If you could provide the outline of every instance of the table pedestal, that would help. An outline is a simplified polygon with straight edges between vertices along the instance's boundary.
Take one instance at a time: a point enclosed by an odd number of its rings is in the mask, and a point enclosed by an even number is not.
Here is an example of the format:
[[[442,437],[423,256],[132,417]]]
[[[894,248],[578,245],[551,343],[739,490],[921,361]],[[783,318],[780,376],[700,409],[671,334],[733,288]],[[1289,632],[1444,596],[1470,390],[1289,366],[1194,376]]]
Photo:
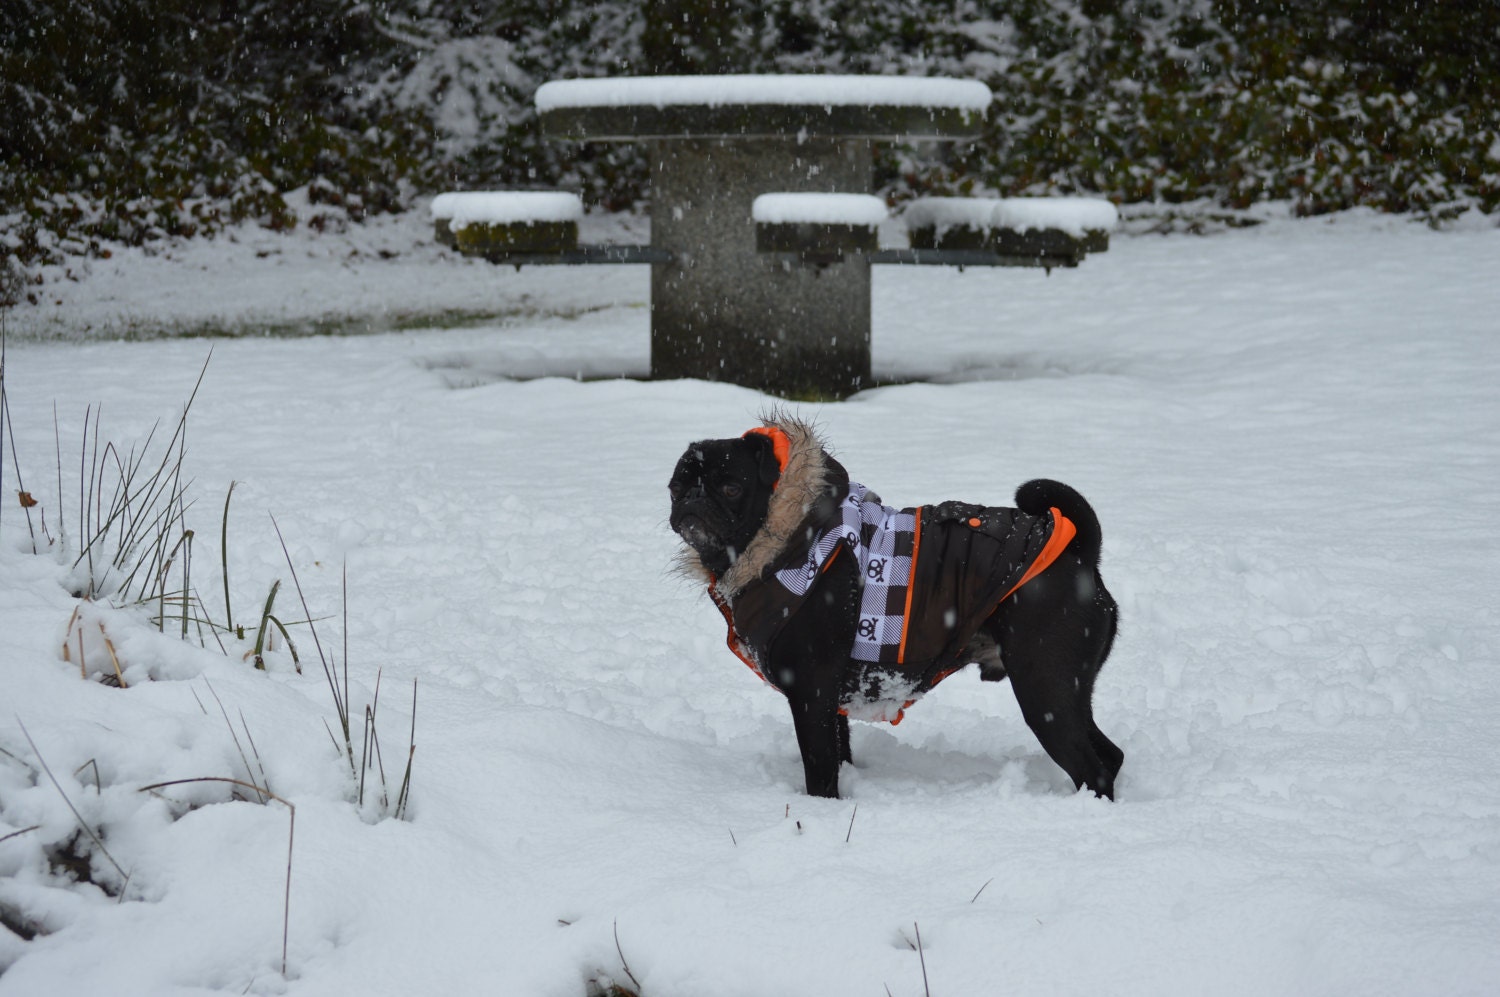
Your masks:
[[[671,252],[673,262],[652,264],[652,377],[724,380],[790,398],[844,397],[871,385],[871,282],[869,257],[859,253],[823,266],[797,265],[775,255],[758,253],[751,207],[756,195],[769,191],[808,192],[869,191],[872,182],[870,141],[862,139],[708,138],[651,141],[652,247]]]

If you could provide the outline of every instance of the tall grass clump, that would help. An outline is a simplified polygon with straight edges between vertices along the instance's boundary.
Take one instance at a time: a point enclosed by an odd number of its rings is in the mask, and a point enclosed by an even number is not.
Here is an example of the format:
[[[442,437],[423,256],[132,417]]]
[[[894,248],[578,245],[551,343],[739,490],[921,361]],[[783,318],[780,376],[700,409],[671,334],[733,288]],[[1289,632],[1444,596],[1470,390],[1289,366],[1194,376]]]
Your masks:
[[[271,520],[301,606],[302,619],[286,619],[276,609],[283,582],[272,581],[252,630],[236,618],[230,577],[229,528],[235,482],[226,490],[219,539],[223,617],[217,620],[196,589],[192,572],[195,532],[187,526],[190,480],[186,475],[188,417],[209,368],[211,350],[170,433],[155,424],[142,443],[126,448],[104,437],[99,406],[87,407],[76,460],[66,460],[54,412],[58,510],[65,508],[64,477],[77,475],[76,507],[54,516],[55,534],[32,495],[21,484],[5,381],[4,312],[0,309],[0,440],[6,441],[33,552],[49,549],[71,566],[71,592],[79,601],[67,625],[61,653],[71,665],[76,652],[80,673],[123,688],[130,662],[122,662],[104,620],[87,608],[94,603],[146,610],[152,627],[207,646],[211,640],[226,656],[248,643],[241,656],[263,671],[274,640],[283,642],[299,675],[302,661],[291,629],[306,625],[333,700],[339,735],[328,729],[336,750],[348,766],[352,799],[365,813],[403,818],[408,814],[415,747],[416,680],[412,685],[412,711],[406,756],[388,773],[379,729],[382,671],[377,671],[372,700],[356,713],[350,697],[348,637],[348,571],[343,578],[343,660],[326,650],[279,525]],[[0,476],[0,495],[9,479]],[[0,448],[0,464],[8,454]]]
[[[101,435],[101,406],[88,406],[78,453],[76,530],[72,550],[62,512],[58,516],[58,538],[47,537],[72,561],[74,594],[80,599],[106,601],[121,605],[156,605],[158,626],[165,628],[167,601],[182,605],[178,615],[185,635],[190,614],[192,531],[185,526],[188,481],[184,478],[188,416],[209,364],[206,359],[185,405],[164,445],[154,447],[161,425],[153,426],[143,443],[124,449]],[[59,509],[62,505],[63,457],[58,439]]]
[[[87,406],[75,457],[66,456],[54,410],[57,499],[51,525],[34,494],[18,486],[21,504],[26,510],[33,552],[48,548],[71,567],[70,588],[81,604],[68,628],[64,654],[70,661],[76,628],[83,626],[83,605],[97,602],[119,607],[145,608],[155,628],[164,633],[171,629],[184,640],[195,636],[202,647],[212,640],[228,655],[228,643],[250,641],[253,647],[242,656],[261,670],[278,634],[300,673],[300,658],[289,628],[303,621],[285,620],[273,611],[281,582],[272,583],[252,631],[235,619],[230,596],[229,514],[234,482],[226,492],[220,536],[224,616],[218,620],[198,592],[192,571],[196,533],[187,525],[191,481],[185,473],[189,416],[212,359],[211,350],[169,434],[157,422],[140,443],[123,446],[104,435],[102,406]],[[9,395],[0,395],[1,431],[9,432],[13,471],[19,483],[20,473],[8,412]],[[64,487],[67,478],[76,480],[76,497]],[[80,659],[86,652],[81,636],[77,642]],[[3,347],[0,343],[0,370],[3,374]],[[105,634],[105,647],[114,650]]]
[[[370,793],[369,803],[377,815],[405,819],[408,809],[415,749],[417,679],[412,684],[411,727],[402,776],[393,802],[384,764],[378,729],[380,688],[383,671],[377,671],[373,700],[364,708],[360,731],[360,750],[356,752],[349,683],[348,616],[347,567],[342,574],[343,650],[342,661],[325,651],[281,530],[273,516],[272,521],[308,625],[339,723],[339,735],[328,729],[334,748],[347,762],[354,789],[354,801],[363,812],[367,810],[367,787]]]
[[[206,376],[211,356],[204,361],[180,414],[170,424],[156,423],[138,444],[121,445],[106,437],[99,406],[86,407],[76,450],[64,455],[63,431],[53,407],[56,503],[44,506],[27,487],[13,424],[7,367],[5,306],[0,305],[0,492],[7,528],[21,521],[8,504],[14,494],[25,517],[26,543],[5,535],[4,543],[55,561],[59,583],[76,598],[60,649],[63,662],[77,665],[81,677],[124,689],[129,680],[164,678],[166,655],[150,656],[162,641],[127,641],[121,638],[144,627],[241,657],[264,671],[274,638],[284,642],[299,675],[301,660],[291,631],[307,626],[332,694],[344,742],[335,748],[348,766],[347,795],[367,821],[408,817],[415,746],[416,681],[412,682],[412,703],[406,759],[387,775],[379,727],[382,674],[377,670],[373,694],[360,716],[350,707],[347,572],[344,579],[344,650],[342,663],[328,656],[277,522],[272,519],[305,619],[287,619],[276,607],[283,583],[276,579],[247,622],[238,621],[230,577],[229,529],[234,483],[226,490],[219,539],[223,616],[199,594],[192,571],[195,533],[188,525],[191,481],[186,471],[188,417]],[[36,787],[50,781],[72,821],[37,821],[29,808],[22,819],[0,787],[0,825],[18,828],[0,836],[10,849],[25,848],[47,876],[32,886],[32,893],[96,887],[112,899],[135,899],[141,891],[131,891],[131,831],[117,833],[136,818],[93,758],[74,770],[71,782],[64,767],[54,772],[19,716],[15,720],[32,756],[0,748],[0,767],[19,769],[2,775]],[[272,789],[266,766],[242,711],[237,726],[212,686],[208,686],[239,756],[242,772],[213,772],[130,787],[166,800],[172,821],[199,807],[234,801],[284,805],[288,814],[286,864],[282,893],[281,974],[286,977],[296,806]],[[26,943],[57,928],[61,920],[33,917],[31,893],[20,897],[0,897],[0,928]],[[183,788],[196,785],[225,786],[205,801],[201,792],[184,799]],[[81,796],[76,788],[90,768],[95,793]]]

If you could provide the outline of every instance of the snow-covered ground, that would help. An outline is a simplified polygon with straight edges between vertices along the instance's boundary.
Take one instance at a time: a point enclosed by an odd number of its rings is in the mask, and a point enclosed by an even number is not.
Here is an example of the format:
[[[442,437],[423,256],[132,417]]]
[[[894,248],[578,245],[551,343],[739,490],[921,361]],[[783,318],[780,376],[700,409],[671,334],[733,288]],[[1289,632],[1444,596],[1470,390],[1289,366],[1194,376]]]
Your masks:
[[[768,399],[728,384],[579,378],[641,373],[647,365],[648,281],[645,267],[496,269],[437,250],[418,216],[322,238],[254,234],[94,262],[83,280],[48,283],[44,305],[12,312],[5,380],[21,469],[52,534],[77,548],[79,449],[88,405],[102,406],[101,435],[127,448],[160,419],[167,433],[213,348],[187,427],[193,586],[210,616],[223,621],[219,518],[232,480],[227,552],[235,617],[252,627],[274,579],[283,620],[302,618],[270,516],[281,526],[326,653],[347,664],[355,729],[380,675],[379,732],[392,793],[407,749],[413,679],[419,682],[410,820],[385,819],[371,789],[362,808],[328,730],[335,708],[306,626],[293,626],[305,672],[278,649],[264,673],[242,660],[249,641],[204,648],[153,633],[143,611],[88,607],[75,625],[69,556],[33,554],[6,439],[0,582],[0,917],[39,931],[28,943],[0,928],[0,995],[254,993],[579,995],[607,976],[652,997],[810,994],[1488,994],[1500,972],[1500,350],[1500,230],[1479,224],[1443,234],[1397,219],[1357,214],[1194,236],[1122,236],[1075,272],[885,267],[875,275],[874,357],[883,376],[927,379],[797,411],[816,420],[853,476],[898,505],[950,497],[1000,504],[1033,475],[1067,480],[1089,497],[1104,523],[1104,570],[1125,622],[1095,699],[1101,726],[1127,753],[1115,804],[1077,794],[1024,727],[1008,687],[952,677],[896,727],[856,725],[843,801],[807,799],[785,702],[730,656],[712,603],[672,573],[665,481],[686,442],[748,429]],[[139,787],[208,776],[260,781],[296,807],[286,976],[280,972],[289,815],[280,803],[230,802],[227,783]],[[130,880],[84,839],[95,885],[74,886],[46,859],[78,834],[74,805]],[[107,668],[99,624],[119,655],[128,689],[83,680],[60,648],[86,631],[90,670]],[[359,335],[110,341],[157,330],[363,330]],[[640,239],[637,222],[590,219],[615,237]]]

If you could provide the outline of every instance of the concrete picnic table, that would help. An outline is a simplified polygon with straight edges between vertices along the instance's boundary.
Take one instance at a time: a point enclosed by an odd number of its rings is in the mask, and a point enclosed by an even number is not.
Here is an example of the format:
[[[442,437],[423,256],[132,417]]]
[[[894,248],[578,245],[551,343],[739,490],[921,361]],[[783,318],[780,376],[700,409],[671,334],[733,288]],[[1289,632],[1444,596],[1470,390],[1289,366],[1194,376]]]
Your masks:
[[[543,131],[550,137],[574,141],[646,143],[650,163],[651,249],[670,259],[651,263],[651,376],[725,380],[789,397],[843,396],[870,385],[871,254],[855,252],[808,266],[794,265],[782,254],[760,252],[752,206],[758,195],[775,192],[868,193],[873,189],[872,142],[958,140],[977,136],[992,94],[979,82],[933,77],[804,75],[583,78],[545,83],[535,97]],[[914,257],[889,262],[928,262]]]

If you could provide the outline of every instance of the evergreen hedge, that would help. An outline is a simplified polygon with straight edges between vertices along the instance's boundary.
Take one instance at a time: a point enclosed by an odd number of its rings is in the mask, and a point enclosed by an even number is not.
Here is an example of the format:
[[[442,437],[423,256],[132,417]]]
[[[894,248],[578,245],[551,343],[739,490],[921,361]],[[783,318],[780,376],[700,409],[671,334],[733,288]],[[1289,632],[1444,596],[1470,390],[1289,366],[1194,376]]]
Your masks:
[[[75,257],[168,237],[208,234],[249,219],[276,229],[296,223],[284,195],[305,187],[318,224],[349,224],[371,213],[404,209],[422,192],[473,186],[570,186],[609,210],[632,207],[645,195],[645,159],[631,146],[569,146],[541,139],[530,99],[548,78],[655,73],[796,72],[939,74],[981,79],[997,96],[982,139],[963,148],[885,149],[879,161],[881,188],[893,201],[922,193],[1094,193],[1120,201],[1206,202],[1233,209],[1273,199],[1309,215],[1361,205],[1442,221],[1472,207],[1491,214],[1500,208],[1500,4],[1447,0],[1128,0],[783,0],[751,6],[720,0],[511,0],[480,7],[455,0],[10,0],[0,27],[0,256],[13,287],[45,279]]]

